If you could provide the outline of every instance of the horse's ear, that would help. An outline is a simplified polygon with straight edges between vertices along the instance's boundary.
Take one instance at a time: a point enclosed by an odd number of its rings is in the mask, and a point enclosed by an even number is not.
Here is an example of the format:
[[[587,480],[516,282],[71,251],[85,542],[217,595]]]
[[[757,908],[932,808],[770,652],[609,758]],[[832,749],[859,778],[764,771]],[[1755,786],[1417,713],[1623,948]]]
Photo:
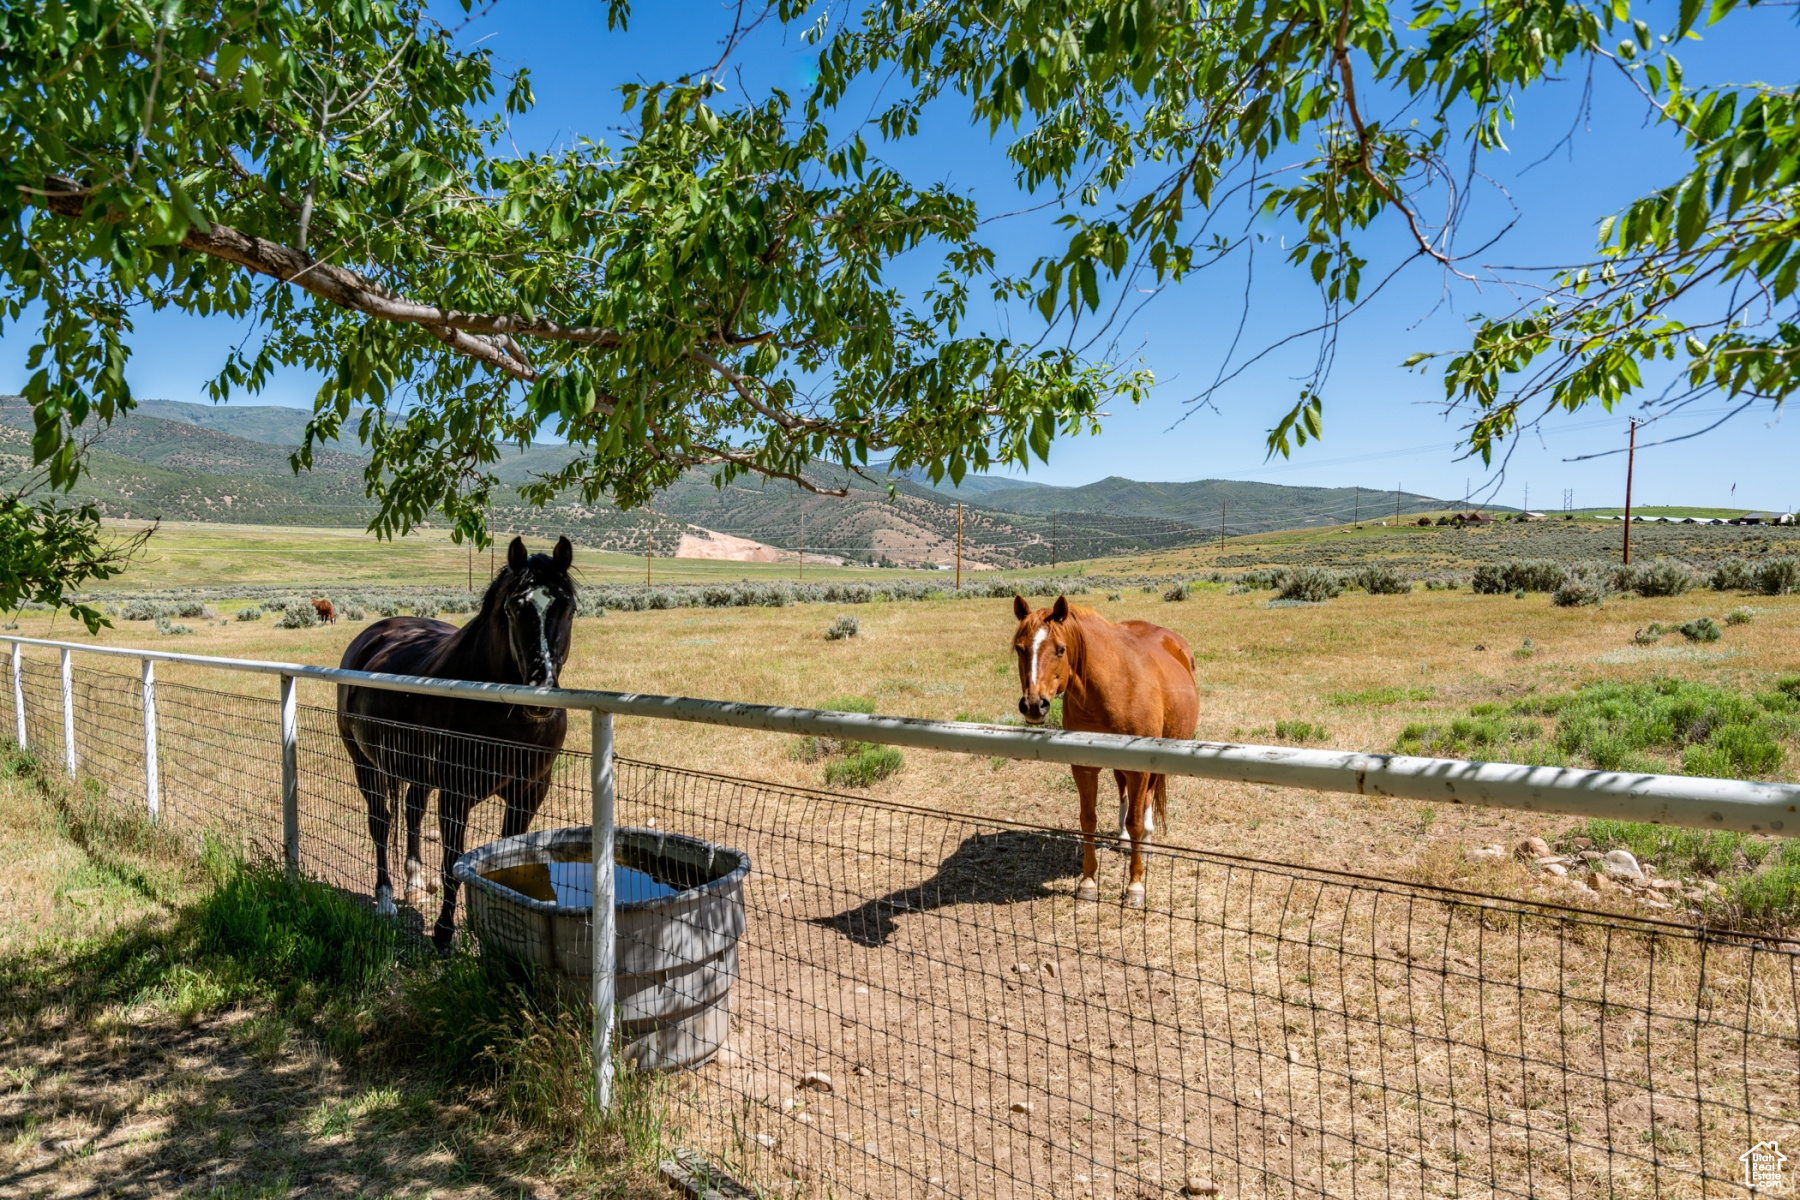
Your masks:
[[[1023,621],[1031,612],[1029,604],[1022,595],[1014,594],[1013,609],[1016,619]]]
[[[1064,621],[1069,614],[1069,607],[1066,597],[1059,595],[1052,609],[1050,620],[1058,622]]]
[[[558,572],[567,572],[572,562],[572,545],[565,535],[558,539],[553,554],[553,563]]]
[[[522,537],[515,537],[509,545],[508,554],[508,565],[515,573],[523,570],[527,563],[528,557],[527,550]]]

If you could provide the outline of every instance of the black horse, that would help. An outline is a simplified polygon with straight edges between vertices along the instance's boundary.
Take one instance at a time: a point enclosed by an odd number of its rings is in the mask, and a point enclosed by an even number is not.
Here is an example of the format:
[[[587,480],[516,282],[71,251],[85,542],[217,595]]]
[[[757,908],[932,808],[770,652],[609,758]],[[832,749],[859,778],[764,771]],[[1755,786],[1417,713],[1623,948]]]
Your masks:
[[[426,891],[420,848],[420,825],[430,791],[437,790],[443,857],[441,867],[442,907],[432,936],[440,949],[449,948],[458,886],[451,870],[463,851],[468,816],[476,804],[497,792],[505,802],[503,837],[526,832],[545,796],[567,729],[566,710],[455,699],[339,685],[338,725],[368,807],[369,830],[376,849],[376,908],[386,916],[396,912],[388,860],[391,800],[405,786],[407,900],[422,904]],[[375,622],[349,645],[340,665],[347,669],[458,680],[556,687],[570,648],[576,591],[569,574],[573,546],[561,537],[551,555],[528,555],[522,538],[512,540],[506,566],[486,591],[479,614],[462,627],[422,617],[395,617]]]

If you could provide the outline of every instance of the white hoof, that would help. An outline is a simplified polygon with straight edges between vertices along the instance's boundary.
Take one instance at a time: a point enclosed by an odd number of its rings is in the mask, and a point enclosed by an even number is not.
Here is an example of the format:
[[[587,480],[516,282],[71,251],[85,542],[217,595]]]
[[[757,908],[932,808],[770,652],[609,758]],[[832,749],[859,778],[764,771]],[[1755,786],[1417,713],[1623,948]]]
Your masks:
[[[1099,891],[1096,880],[1089,878],[1084,878],[1079,882],[1076,892],[1076,899],[1086,901],[1097,901]]]
[[[1127,889],[1123,901],[1125,907],[1139,909],[1144,908],[1146,891],[1142,884],[1134,884]]]
[[[397,910],[395,905],[391,887],[385,885],[378,887],[376,894],[376,914],[385,917],[393,917],[397,915]]]

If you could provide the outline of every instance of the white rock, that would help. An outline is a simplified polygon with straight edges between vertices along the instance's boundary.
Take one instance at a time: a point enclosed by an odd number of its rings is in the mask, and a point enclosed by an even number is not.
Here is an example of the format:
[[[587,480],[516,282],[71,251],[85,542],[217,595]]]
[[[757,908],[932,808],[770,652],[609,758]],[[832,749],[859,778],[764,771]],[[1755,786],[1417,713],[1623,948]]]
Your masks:
[[[773,1149],[777,1144],[777,1138],[772,1135],[765,1133],[759,1133],[754,1136],[758,1144],[768,1149]]]
[[[1033,1111],[1032,1104],[1027,1101],[1016,1101],[1011,1104],[1011,1111],[1015,1113],[1023,1113],[1027,1114]]]
[[[1504,849],[1498,846],[1487,846],[1468,850],[1465,854],[1465,859],[1472,863],[1495,861],[1503,860],[1506,856]]]
[[[858,1065],[853,1072],[856,1076],[866,1078],[871,1077],[873,1073],[871,1069],[862,1065]]]
[[[808,1072],[802,1079],[799,1086],[811,1088],[828,1093],[834,1092],[833,1080],[829,1074],[821,1071]]]
[[[1544,865],[1545,872],[1555,877],[1562,878],[1566,878],[1568,874],[1567,867],[1559,863],[1552,862]]]
[[[1550,855],[1550,848],[1543,838],[1531,836],[1520,841],[1517,848],[1518,855],[1522,858],[1541,858]]]
[[[871,1141],[864,1143],[863,1148],[864,1152],[871,1155],[879,1155],[879,1149],[878,1143]]]
[[[1060,973],[1060,966],[1058,962],[1052,961],[1045,963],[1042,968],[1043,973],[1053,978],[1057,978]]]
[[[1632,880],[1643,879],[1643,872],[1634,856],[1628,850],[1616,849],[1606,853],[1602,860],[1606,873],[1617,878]]]

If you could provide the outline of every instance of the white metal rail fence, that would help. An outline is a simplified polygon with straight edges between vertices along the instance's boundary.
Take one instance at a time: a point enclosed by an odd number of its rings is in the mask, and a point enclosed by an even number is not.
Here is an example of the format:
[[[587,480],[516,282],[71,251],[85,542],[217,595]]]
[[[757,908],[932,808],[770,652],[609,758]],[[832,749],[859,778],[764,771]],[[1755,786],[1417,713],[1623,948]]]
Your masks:
[[[11,670],[2,730],[176,830],[278,846],[290,869],[367,896],[374,876],[366,813],[329,708],[299,704],[299,678],[590,711],[594,753],[562,753],[537,825],[595,824],[599,961],[612,949],[610,832],[615,821],[693,835],[748,852],[752,863],[728,1051],[671,1087],[681,1136],[724,1168],[778,1194],[1135,1196],[1171,1193],[1198,1175],[1232,1196],[1696,1196],[1741,1194],[1744,1151],[1800,1134],[1800,950],[1792,944],[1161,846],[1148,909],[1075,902],[1080,840],[1065,832],[613,758],[612,717],[623,715],[1242,781],[1749,831],[1791,832],[1800,788],[1784,785],[1057,733],[593,691],[542,691],[9,638]],[[278,676],[274,697],[157,681],[157,661]],[[596,970],[597,1088],[607,1097],[611,970]],[[498,834],[498,804],[471,816],[470,848]]]

